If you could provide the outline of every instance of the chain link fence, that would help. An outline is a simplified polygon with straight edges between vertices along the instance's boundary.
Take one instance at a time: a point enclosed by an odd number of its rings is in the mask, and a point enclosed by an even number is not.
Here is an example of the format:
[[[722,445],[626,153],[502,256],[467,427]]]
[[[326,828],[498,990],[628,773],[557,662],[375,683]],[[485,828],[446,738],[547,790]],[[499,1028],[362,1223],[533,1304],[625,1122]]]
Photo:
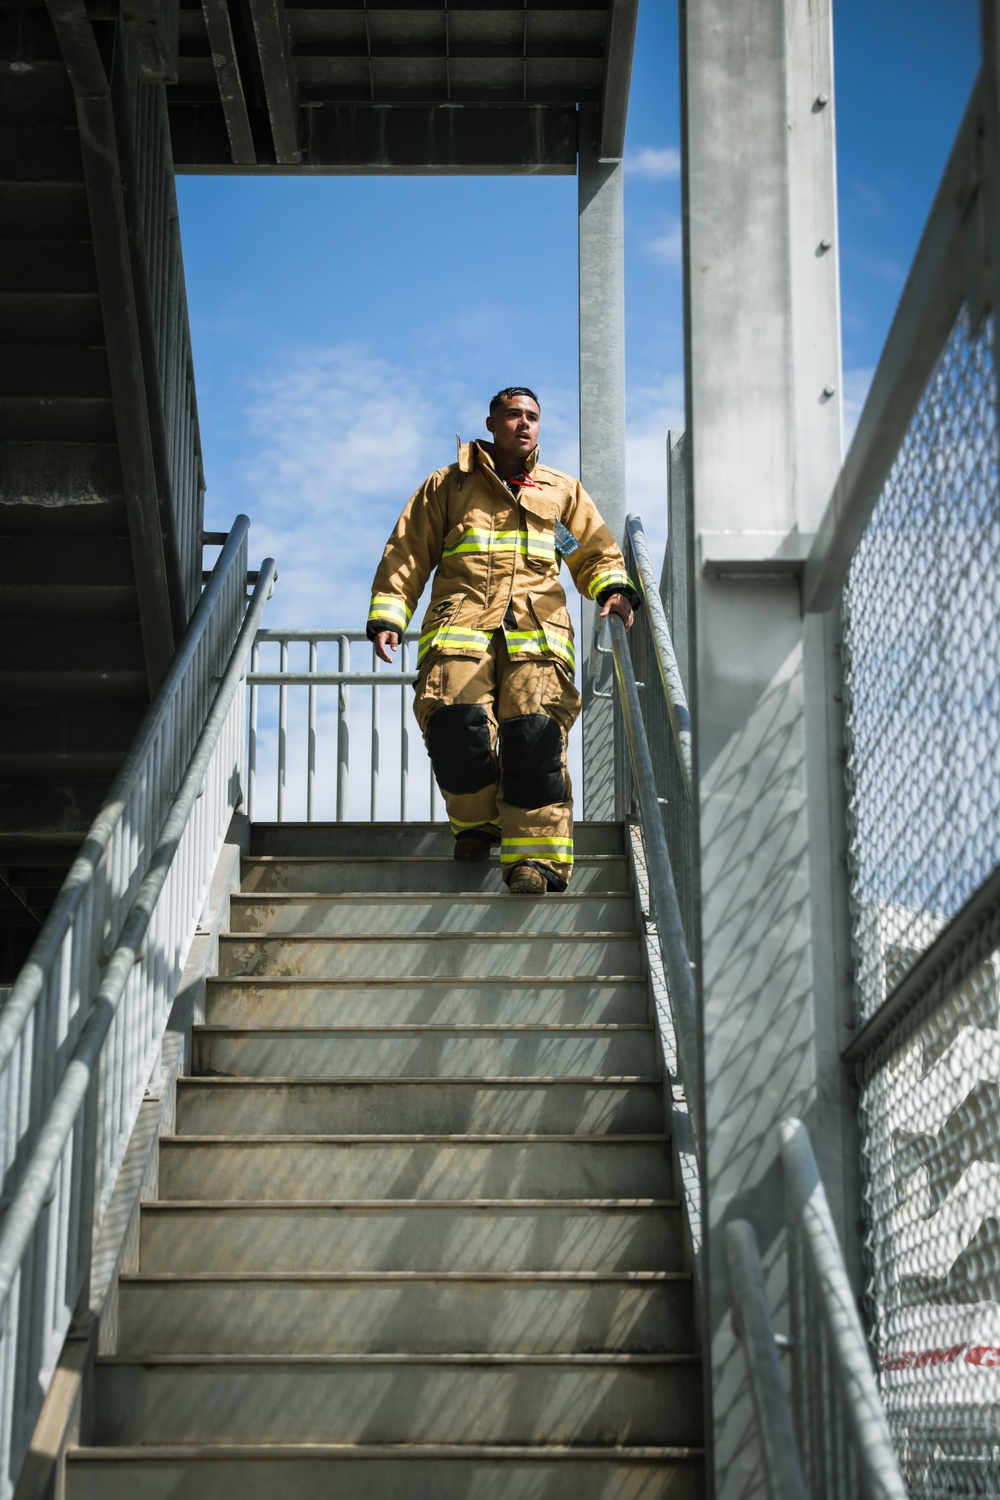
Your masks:
[[[1000,880],[1000,496],[992,319],[972,329],[964,312],[953,327],[852,564],[844,597],[845,706],[847,711],[850,868],[856,999],[859,1023],[870,1022],[892,998],[900,1016],[859,1065],[865,1189],[868,1312],[883,1393],[903,1473],[918,1500],[1000,1495]]]

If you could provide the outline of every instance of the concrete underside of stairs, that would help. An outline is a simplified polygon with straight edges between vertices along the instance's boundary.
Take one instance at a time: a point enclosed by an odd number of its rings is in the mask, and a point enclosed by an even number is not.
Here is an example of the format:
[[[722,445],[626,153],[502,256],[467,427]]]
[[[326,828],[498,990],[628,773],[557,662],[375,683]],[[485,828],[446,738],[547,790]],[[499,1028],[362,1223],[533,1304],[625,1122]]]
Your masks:
[[[89,1442],[67,1456],[67,1500],[374,1497],[702,1500],[701,1371],[656,1034],[650,1023],[643,944],[619,827],[583,825],[579,877],[565,896],[514,898],[501,886],[498,865],[456,866],[446,832],[435,826],[256,827],[202,1026],[193,1038],[194,1075],[177,1083],[176,1133],[160,1141],[159,1196],[141,1211],[139,1268],[119,1282],[117,1353],[97,1361]]]

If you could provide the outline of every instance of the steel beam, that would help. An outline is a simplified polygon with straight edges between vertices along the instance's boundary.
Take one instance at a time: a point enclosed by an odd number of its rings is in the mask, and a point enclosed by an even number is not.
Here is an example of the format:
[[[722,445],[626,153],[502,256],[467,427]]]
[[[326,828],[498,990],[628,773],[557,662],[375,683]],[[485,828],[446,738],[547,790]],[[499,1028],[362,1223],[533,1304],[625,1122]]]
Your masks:
[[[235,41],[227,0],[202,0],[202,7],[229,144],[231,161],[234,166],[254,166],[257,158],[237,57]]]
[[[542,105],[462,106],[364,104],[302,106],[301,158],[296,172],[337,175],[397,175],[572,174],[576,171],[577,117],[574,107]],[[256,167],[234,166],[224,122],[217,105],[177,107],[170,120],[176,170],[202,174],[282,172],[282,165],[258,160]]]
[[[601,110],[600,157],[602,161],[617,161],[623,159],[628,104],[639,0],[609,0]]]
[[[738,1216],[754,1224],[773,1306],[785,1310],[784,1216],[775,1127],[785,1114],[806,1115],[823,1147],[823,1168],[839,1220],[856,1236],[857,1201],[853,1200],[854,1099],[839,1055],[851,1006],[843,819],[834,620],[802,617],[798,580],[785,557],[763,558],[761,541],[814,532],[841,463],[831,21],[829,0],[681,0],[685,302],[688,432],[695,529],[725,543],[736,565],[741,551],[756,557],[758,572],[695,573],[695,703],[701,857],[701,980],[706,1116],[707,1281],[713,1493],[720,1500],[747,1500],[767,1494],[764,1468],[753,1432],[752,1402],[738,1353],[725,1251],[725,1224]]]
[[[249,0],[273,141],[276,161],[279,165],[297,165],[302,160],[299,145],[298,88],[291,56],[291,37],[283,0]]]
[[[174,648],[166,558],[162,533],[131,260],[111,90],[84,0],[48,0],[48,8],[74,91],[121,464],[148,682],[152,693],[163,678]]]
[[[626,511],[623,220],[622,165],[600,161],[600,113],[595,106],[580,109],[578,202],[579,268],[580,476],[616,539],[622,539]],[[583,677],[584,811],[587,818],[614,817],[614,734],[611,701],[595,695],[590,668],[594,608],[585,604],[582,614],[584,657]]]

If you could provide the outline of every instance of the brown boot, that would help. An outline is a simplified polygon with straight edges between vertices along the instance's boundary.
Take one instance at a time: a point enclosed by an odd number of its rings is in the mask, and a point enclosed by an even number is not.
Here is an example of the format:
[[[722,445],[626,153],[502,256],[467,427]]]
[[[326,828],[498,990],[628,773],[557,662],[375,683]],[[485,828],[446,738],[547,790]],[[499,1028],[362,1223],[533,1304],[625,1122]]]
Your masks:
[[[547,891],[547,882],[544,875],[537,869],[528,864],[519,864],[514,866],[508,884],[511,892],[517,894],[544,895]]]
[[[485,861],[489,858],[495,840],[486,831],[470,830],[456,836],[453,851],[453,857],[456,861],[469,862]]]

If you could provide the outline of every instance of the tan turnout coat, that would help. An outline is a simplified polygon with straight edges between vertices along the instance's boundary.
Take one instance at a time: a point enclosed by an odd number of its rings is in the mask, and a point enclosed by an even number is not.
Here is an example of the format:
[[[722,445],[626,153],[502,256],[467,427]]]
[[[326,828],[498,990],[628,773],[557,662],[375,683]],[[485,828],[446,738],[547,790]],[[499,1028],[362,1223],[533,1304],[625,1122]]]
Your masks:
[[[373,584],[368,626],[405,631],[428,579],[434,574],[431,598],[420,629],[419,659],[430,653],[479,657],[487,650],[493,633],[503,626],[510,659],[553,659],[574,670],[573,631],[558,573],[564,561],[578,591],[592,600],[617,588],[635,596],[620,552],[590,497],[577,480],[537,462],[537,447],[524,464],[529,481],[514,496],[494,468],[490,443],[459,443],[458,462],[433,473],[407,503],[387,544]],[[564,557],[557,546],[556,522],[571,535],[561,539]],[[516,626],[511,627],[507,613],[510,606]]]

